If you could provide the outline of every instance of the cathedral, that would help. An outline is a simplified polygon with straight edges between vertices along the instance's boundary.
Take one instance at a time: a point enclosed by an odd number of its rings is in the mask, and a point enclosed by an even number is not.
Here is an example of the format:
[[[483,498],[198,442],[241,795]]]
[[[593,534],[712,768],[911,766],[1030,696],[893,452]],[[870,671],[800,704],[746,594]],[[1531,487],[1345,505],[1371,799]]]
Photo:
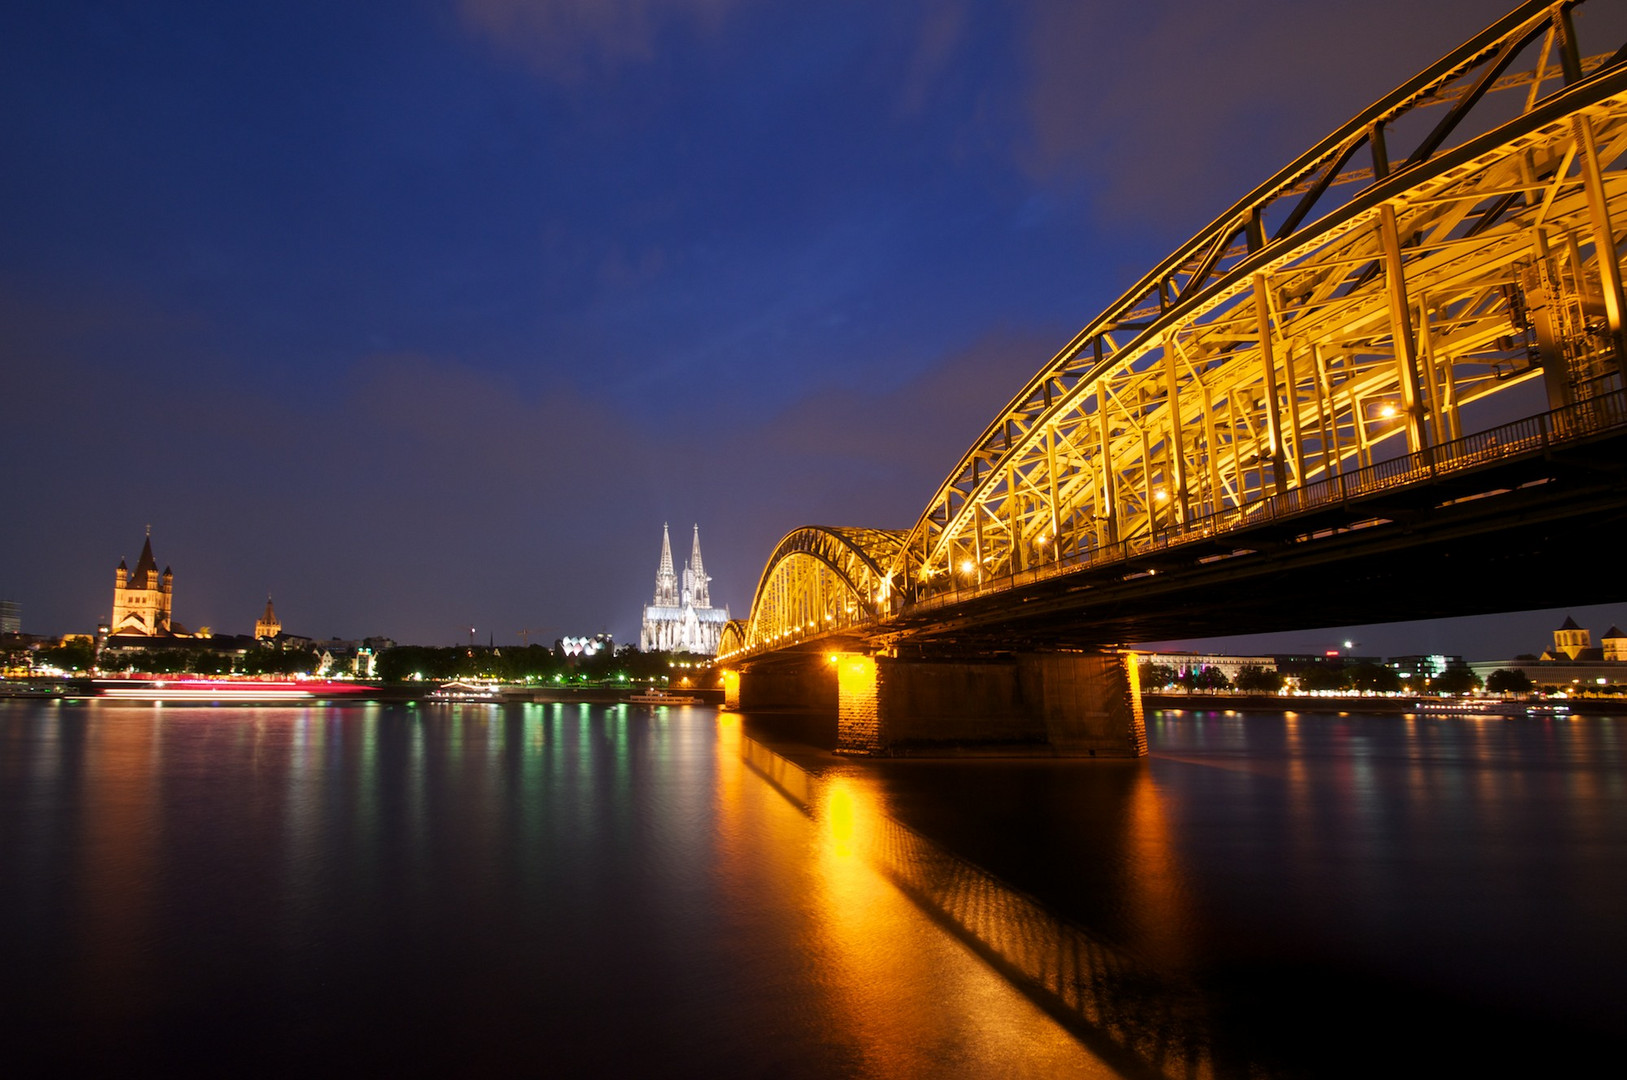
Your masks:
[[[710,603],[708,584],[711,579],[704,572],[696,524],[691,557],[683,572],[681,588],[673,563],[667,526],[663,525],[662,547],[653,602],[644,607],[640,643],[641,651],[683,651],[710,656],[716,653],[721,632],[730,617],[727,608],[713,608]]]
[[[160,576],[151,550],[149,529],[137,566],[132,573],[122,559],[117,568],[110,632],[114,635],[153,637],[172,635],[171,619],[173,588],[173,573],[167,566]]]

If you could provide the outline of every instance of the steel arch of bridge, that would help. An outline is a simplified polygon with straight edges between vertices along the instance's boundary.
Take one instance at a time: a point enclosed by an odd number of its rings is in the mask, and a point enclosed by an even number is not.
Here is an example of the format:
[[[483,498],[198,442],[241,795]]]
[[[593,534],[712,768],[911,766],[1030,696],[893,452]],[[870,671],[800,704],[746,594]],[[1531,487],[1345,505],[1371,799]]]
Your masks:
[[[724,626],[720,634],[717,655],[722,656],[729,656],[737,654],[745,649],[746,636],[749,620],[731,619]]]
[[[1361,113],[1229,208],[1081,330],[1011,401],[956,464],[907,535],[894,534],[855,596],[875,596],[872,623],[1038,575],[1129,557],[1141,549],[1248,527],[1263,516],[1531,448],[1530,438],[1476,430],[1476,404],[1539,379],[1549,412],[1525,422],[1541,428],[1541,442],[1623,422],[1623,297],[1616,222],[1627,222],[1627,46],[1616,40],[1592,55],[1578,44],[1572,17],[1581,0],[1527,2]],[[759,626],[758,608],[795,532],[769,560],[743,641],[746,651],[765,649],[807,622],[778,609]]]
[[[1552,408],[1603,397],[1622,387],[1622,292],[1611,213],[1627,198],[1627,176],[1616,166],[1627,147],[1627,49],[1584,58],[1577,46],[1569,3],[1527,3],[1364,112],[1252,192],[1158,266],[1067,344],[987,428],[932,497],[894,565],[900,606],[994,578],[1110,553],[1127,541],[1249,510],[1273,496],[1463,437],[1463,408],[1530,379],[1543,378]]]
[[[780,541],[760,577],[748,621],[731,623],[720,642],[719,655],[725,657],[740,650],[777,647],[808,636],[826,633],[874,620],[890,603],[890,566],[897,558],[905,532],[868,529],[809,526],[794,530]]]

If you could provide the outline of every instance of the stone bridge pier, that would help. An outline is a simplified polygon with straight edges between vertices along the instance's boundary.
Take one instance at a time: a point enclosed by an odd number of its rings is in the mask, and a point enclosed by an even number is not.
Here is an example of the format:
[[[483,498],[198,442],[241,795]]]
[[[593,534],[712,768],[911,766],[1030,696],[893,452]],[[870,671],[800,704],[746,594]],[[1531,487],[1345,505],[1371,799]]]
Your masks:
[[[798,661],[725,673],[725,705],[734,708],[797,708],[837,713],[838,752],[869,756],[905,756],[978,749],[1002,753],[1081,757],[1140,757],[1148,750],[1134,654],[1058,651],[983,657],[895,657],[857,652],[806,655]]]

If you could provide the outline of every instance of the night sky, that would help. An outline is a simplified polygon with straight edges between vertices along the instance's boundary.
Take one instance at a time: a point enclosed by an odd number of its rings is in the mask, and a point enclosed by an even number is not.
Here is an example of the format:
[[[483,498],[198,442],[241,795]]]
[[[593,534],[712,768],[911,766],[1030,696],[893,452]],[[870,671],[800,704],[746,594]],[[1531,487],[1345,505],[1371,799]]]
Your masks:
[[[715,601],[744,616],[763,563],[779,536],[804,523],[908,528],[961,452],[1062,343],[1158,259],[1297,153],[1512,6],[1512,0],[994,3],[725,0],[400,0],[387,4],[57,3],[8,4],[0,55],[0,444],[8,480],[0,514],[0,596],[19,600],[26,632],[87,631],[108,614],[115,564],[136,558],[149,523],[158,562],[175,568],[177,621],[247,634],[269,591],[289,632],[434,643],[587,633],[635,641],[667,521],[681,560],[698,522]],[[1553,614],[1366,632],[1359,653],[1445,649],[1480,657],[1542,648]],[[1596,632],[1627,617],[1620,607],[1575,611]],[[1292,638],[1319,650],[1336,634]]]

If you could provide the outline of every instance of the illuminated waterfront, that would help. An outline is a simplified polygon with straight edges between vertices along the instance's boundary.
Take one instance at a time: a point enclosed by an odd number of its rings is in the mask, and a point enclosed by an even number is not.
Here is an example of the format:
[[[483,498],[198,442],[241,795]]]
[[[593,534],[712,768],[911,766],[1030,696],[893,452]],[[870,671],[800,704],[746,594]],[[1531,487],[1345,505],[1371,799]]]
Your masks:
[[[568,1072],[673,1075],[1106,1075],[1095,1053],[1133,1071],[1346,1073],[1401,1058],[1463,1063],[1524,1055],[1556,1061],[1607,1032],[1625,983],[1619,899],[1627,882],[1627,801],[1621,721],[1153,714],[1150,761],[905,761],[847,764],[796,751],[812,775],[754,748],[761,725],[710,710],[577,706],[178,708],[18,702],[0,706],[0,916],[17,928],[0,986],[0,1008],[32,1037],[9,1061],[55,1070],[143,1061],[169,1071]],[[1020,980],[1029,967],[1054,993],[1051,1018],[964,946],[968,943]],[[773,770],[810,813],[764,780]]]

